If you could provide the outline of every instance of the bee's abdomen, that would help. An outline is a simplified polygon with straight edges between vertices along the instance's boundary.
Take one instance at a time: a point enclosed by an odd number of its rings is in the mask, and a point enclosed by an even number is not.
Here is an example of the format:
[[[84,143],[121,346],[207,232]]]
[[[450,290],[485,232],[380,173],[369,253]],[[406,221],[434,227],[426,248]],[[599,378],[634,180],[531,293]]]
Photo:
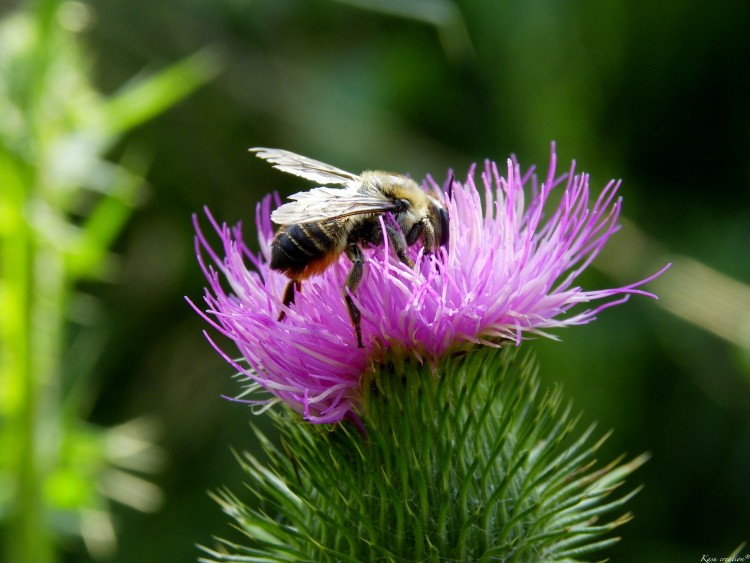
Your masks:
[[[339,243],[342,239],[337,225],[329,223],[307,223],[288,225],[282,228],[277,234],[271,244],[271,268],[282,272],[292,279],[301,280],[324,271],[328,265],[336,259],[342,250]]]

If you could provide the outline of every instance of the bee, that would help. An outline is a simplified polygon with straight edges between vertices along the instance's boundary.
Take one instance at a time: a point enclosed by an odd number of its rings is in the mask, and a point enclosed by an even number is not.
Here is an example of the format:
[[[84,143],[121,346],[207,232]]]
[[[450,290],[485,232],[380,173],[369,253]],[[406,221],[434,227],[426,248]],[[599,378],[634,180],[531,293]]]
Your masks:
[[[362,349],[361,314],[351,297],[362,280],[364,265],[362,245],[368,244],[377,245],[384,241],[379,217],[391,213],[401,231],[386,223],[385,234],[398,259],[412,269],[415,265],[406,254],[406,248],[421,240],[426,254],[449,242],[449,213],[439,200],[423,191],[415,181],[402,175],[379,171],[366,171],[356,175],[315,160],[285,150],[268,148],[251,148],[258,157],[266,160],[279,170],[301,177],[319,184],[343,186],[336,188],[319,186],[290,196],[291,201],[280,206],[271,215],[272,221],[280,226],[271,244],[271,269],[281,272],[289,278],[282,300],[284,307],[294,303],[295,291],[300,292],[302,280],[322,273],[345,252],[352,264],[343,289],[343,295],[354,330],[358,346]],[[279,321],[286,316],[282,310]]]

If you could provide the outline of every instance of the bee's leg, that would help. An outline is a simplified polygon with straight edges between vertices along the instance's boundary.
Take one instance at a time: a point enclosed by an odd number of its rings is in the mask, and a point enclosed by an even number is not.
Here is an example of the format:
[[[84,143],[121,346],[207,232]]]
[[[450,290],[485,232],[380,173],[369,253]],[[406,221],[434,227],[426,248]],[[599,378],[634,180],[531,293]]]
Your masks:
[[[426,255],[432,252],[437,247],[437,242],[434,228],[429,222],[425,222],[423,227],[422,234],[423,243]]]
[[[294,302],[295,292],[295,288],[297,292],[301,292],[301,281],[297,280],[290,280],[287,285],[284,292],[282,303],[285,306],[287,306]],[[277,320],[282,321],[286,315],[284,310],[282,310],[279,315]]]
[[[401,262],[412,268],[414,267],[414,263],[406,254],[406,247],[403,239],[400,233],[392,227],[386,225],[385,229],[390,245],[393,249]]]
[[[361,281],[364,268],[364,261],[361,249],[355,244],[350,244],[346,250],[346,253],[352,263],[352,268],[347,277],[343,291],[345,300],[350,318],[354,327],[359,348],[363,348],[361,329],[361,313],[354,303],[350,293],[354,293]]]
[[[416,243],[420,236],[421,236],[425,226],[425,222],[422,221],[415,223],[409,231],[404,233],[406,240],[407,245],[411,246]]]

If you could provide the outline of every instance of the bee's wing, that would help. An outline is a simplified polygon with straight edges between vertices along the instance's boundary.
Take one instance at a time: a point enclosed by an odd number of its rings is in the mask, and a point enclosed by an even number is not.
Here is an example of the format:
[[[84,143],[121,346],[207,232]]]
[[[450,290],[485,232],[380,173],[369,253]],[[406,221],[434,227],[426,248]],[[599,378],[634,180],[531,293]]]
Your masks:
[[[380,213],[397,210],[397,206],[393,201],[376,191],[364,193],[355,187],[344,189],[320,187],[308,191],[295,194],[289,197],[294,201],[285,204],[276,209],[271,216],[272,221],[281,225],[315,222],[354,215],[373,213]]]
[[[302,177],[320,184],[336,184],[349,185],[360,180],[359,176],[350,173],[324,163],[285,150],[279,149],[258,147],[249,149],[259,157],[266,160],[279,170]]]

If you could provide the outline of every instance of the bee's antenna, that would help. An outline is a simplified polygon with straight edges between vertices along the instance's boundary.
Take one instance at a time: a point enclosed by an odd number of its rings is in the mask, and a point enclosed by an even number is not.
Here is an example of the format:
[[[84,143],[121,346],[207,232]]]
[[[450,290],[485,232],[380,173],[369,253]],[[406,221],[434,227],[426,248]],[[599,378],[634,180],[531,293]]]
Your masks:
[[[455,180],[455,176],[453,170],[449,170],[450,176],[447,183],[446,187],[444,189],[444,193],[448,199],[452,199],[453,183],[454,185]]]

